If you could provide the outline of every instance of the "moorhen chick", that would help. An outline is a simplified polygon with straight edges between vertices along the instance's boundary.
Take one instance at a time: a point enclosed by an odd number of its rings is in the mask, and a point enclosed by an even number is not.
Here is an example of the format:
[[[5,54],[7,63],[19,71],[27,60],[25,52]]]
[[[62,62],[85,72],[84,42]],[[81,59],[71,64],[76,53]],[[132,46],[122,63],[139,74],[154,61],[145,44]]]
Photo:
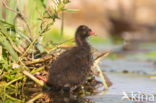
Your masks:
[[[91,67],[93,64],[93,60],[92,56],[91,49],[90,45],[88,44],[86,40],[87,38],[88,37],[94,34],[90,28],[84,25],[82,25],[78,27],[76,32],[75,34],[75,38],[76,46],[69,49],[62,53],[54,62],[51,66],[50,71],[49,69],[49,74],[47,84],[52,87],[52,86],[57,87],[69,87],[70,89],[73,87],[78,86],[84,83],[85,82],[87,77],[91,71]]]

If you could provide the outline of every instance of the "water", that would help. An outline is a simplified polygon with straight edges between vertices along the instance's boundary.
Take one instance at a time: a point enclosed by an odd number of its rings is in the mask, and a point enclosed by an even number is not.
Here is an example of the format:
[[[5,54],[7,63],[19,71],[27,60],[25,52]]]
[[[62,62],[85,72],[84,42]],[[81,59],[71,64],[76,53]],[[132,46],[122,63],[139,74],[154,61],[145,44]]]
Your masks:
[[[96,103],[156,103],[156,96],[155,98],[156,92],[156,87],[155,89],[156,84],[156,80],[152,80],[148,77],[150,76],[142,75],[140,75],[132,73],[106,73],[106,74],[112,82],[113,84],[106,93],[101,95],[92,96],[86,97],[92,100]],[[135,96],[135,100],[144,95],[147,95],[147,101],[145,96],[143,97],[143,101],[142,99],[133,101],[128,99],[131,98],[129,97]],[[125,93],[126,93],[129,98],[122,99]],[[152,98],[153,95],[154,100],[153,102],[153,98],[151,101],[148,99]]]
[[[156,67],[154,66],[154,62],[150,61],[146,61],[132,60],[127,59],[123,58],[121,59],[114,59],[116,60],[108,59],[102,60],[100,64],[101,69],[107,72],[123,72],[125,71],[139,74],[154,75],[156,75]]]
[[[137,48],[127,51],[123,51],[123,46],[109,46],[111,47],[105,46],[106,47],[100,46],[98,48],[98,50],[102,51],[107,49],[108,50],[112,50],[116,57],[112,59],[111,55],[110,58],[108,57],[102,60],[100,64],[100,67],[106,74],[112,82],[113,84],[106,93],[107,94],[100,94],[100,95],[85,97],[90,99],[96,103],[156,103],[156,80],[149,78],[156,74],[156,68],[155,64],[156,58],[154,57],[150,57],[145,53],[156,51],[156,48],[154,48],[153,44],[139,44],[141,45],[137,45],[136,44]],[[122,99],[125,94],[130,98]]]

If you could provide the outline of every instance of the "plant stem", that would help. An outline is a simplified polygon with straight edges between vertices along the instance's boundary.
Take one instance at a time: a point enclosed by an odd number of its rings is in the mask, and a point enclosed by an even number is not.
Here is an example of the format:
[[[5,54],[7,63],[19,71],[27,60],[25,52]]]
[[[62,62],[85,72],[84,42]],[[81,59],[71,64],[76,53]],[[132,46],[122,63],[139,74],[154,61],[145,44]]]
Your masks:
[[[43,87],[44,86],[44,82],[39,80],[27,71],[23,71],[23,75],[24,74],[30,78],[38,84]]]
[[[12,100],[17,102],[22,103],[22,100],[20,100],[9,95],[5,93],[4,95]]]
[[[35,96],[35,97],[31,99],[27,102],[25,103],[32,103],[39,98],[43,96],[43,93],[39,93],[39,94]]]
[[[62,15],[61,26],[61,38],[63,36],[64,32],[64,11],[62,9],[62,13],[61,17]]]
[[[26,50],[20,58],[20,59],[25,56],[30,49],[37,40],[39,38],[34,39],[33,41]]]

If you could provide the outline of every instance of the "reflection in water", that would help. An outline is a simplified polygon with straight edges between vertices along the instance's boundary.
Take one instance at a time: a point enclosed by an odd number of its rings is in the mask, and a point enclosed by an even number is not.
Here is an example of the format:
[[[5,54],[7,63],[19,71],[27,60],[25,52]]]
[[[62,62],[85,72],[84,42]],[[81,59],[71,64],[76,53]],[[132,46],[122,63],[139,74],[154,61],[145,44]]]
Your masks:
[[[49,103],[95,103],[93,102],[83,98],[74,98],[76,99],[72,98],[54,98],[54,100]]]
[[[93,77],[88,78],[88,80],[83,86],[79,86],[73,90],[71,91],[70,92],[70,88],[64,88],[52,87],[48,89],[49,88],[43,88],[43,90],[41,94],[37,94],[36,96],[36,93],[32,95],[30,100],[29,99],[27,103],[32,103],[32,101],[36,103],[94,103],[94,102],[88,99],[82,97],[94,95],[101,93],[104,89],[103,85],[98,79],[93,76]]]
[[[58,93],[49,92],[48,94],[50,98],[50,103],[94,103],[94,102],[84,98],[78,96],[72,95],[68,92],[69,93],[64,93],[56,92]]]
[[[104,89],[104,88],[97,90],[97,88],[103,87],[102,83],[93,76],[93,77],[88,78],[88,81],[86,83],[85,82],[83,86],[78,87],[72,91],[72,92],[71,94],[70,89],[65,88],[60,90],[52,89],[51,90],[47,92],[48,96],[50,99],[50,103],[94,103],[94,102],[89,100],[85,98],[82,97],[86,96],[95,95],[100,91]]]

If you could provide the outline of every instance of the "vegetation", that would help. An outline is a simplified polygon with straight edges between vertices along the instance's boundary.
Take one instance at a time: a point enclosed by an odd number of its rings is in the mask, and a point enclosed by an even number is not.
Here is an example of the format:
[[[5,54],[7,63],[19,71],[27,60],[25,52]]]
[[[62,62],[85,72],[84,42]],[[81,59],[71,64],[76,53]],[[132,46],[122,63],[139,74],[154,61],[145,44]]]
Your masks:
[[[62,36],[63,32],[63,22],[62,20],[61,30],[59,31],[55,28],[53,29],[52,25],[55,23],[56,19],[60,19],[63,15],[64,10],[65,11],[72,12],[75,10],[70,10],[65,8],[65,4],[69,3],[69,0],[11,0],[7,2],[4,0],[2,0],[2,5],[0,11],[2,15],[0,15],[0,93],[0,102],[11,103],[15,101],[18,102],[25,102],[24,88],[28,80],[26,76],[24,76],[23,71],[26,70],[33,74],[34,73],[41,71],[45,69],[45,67],[41,65],[37,66],[32,63],[32,62],[36,60],[41,59],[42,60],[38,62],[49,60],[50,59],[44,59],[42,58],[46,55],[50,55],[50,53],[55,51],[61,43],[65,43],[63,41],[67,42],[71,42],[71,40],[69,40],[65,41]],[[53,36],[54,41],[50,40],[47,42],[43,42],[43,38],[44,40],[46,34],[51,34],[52,38]],[[28,65],[27,63],[31,63],[34,65],[32,66]]]

